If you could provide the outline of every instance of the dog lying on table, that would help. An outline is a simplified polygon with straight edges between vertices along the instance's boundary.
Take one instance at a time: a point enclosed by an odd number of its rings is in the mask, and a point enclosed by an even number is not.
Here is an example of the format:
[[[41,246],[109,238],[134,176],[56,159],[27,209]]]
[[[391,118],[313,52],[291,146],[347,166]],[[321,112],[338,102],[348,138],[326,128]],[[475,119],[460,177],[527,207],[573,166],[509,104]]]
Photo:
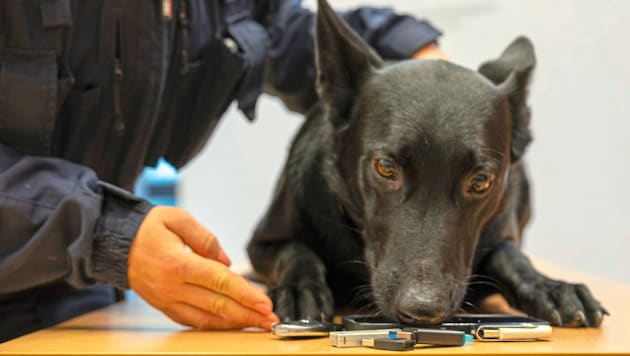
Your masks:
[[[295,138],[270,207],[249,244],[248,251],[255,270],[266,280],[280,320],[331,318],[335,305],[359,304],[372,306],[382,315],[401,322],[416,324],[439,323],[460,309],[463,299],[475,301],[498,290],[519,310],[559,326],[599,326],[606,311],[584,285],[552,280],[535,269],[520,248],[522,233],[530,214],[529,190],[522,157],[531,139],[529,128],[528,88],[535,64],[534,46],[523,36],[512,42],[498,59],[484,63],[476,72],[443,60],[409,60],[386,66],[374,51],[338,17],[324,0],[320,0],[316,32],[319,101]]]

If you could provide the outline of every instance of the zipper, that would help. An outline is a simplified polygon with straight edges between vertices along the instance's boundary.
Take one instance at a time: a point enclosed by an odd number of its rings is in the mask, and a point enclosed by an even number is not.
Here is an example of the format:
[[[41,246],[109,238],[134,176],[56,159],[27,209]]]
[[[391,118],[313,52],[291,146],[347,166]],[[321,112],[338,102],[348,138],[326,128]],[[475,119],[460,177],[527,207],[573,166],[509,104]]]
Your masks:
[[[124,75],[121,63],[121,44],[122,38],[120,26],[120,19],[116,19],[116,26],[115,49],[113,81],[114,121],[114,134],[118,137],[124,133],[125,125],[122,109],[122,82],[124,78]]]

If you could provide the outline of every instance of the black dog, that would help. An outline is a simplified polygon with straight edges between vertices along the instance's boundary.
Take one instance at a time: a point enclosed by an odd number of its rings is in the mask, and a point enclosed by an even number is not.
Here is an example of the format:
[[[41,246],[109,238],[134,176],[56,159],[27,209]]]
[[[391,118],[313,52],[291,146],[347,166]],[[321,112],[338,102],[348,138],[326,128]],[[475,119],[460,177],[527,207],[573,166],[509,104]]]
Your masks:
[[[312,111],[294,141],[271,206],[247,248],[255,270],[267,280],[280,319],[318,319],[331,317],[335,304],[371,303],[385,316],[409,323],[438,323],[459,309],[465,295],[480,297],[490,292],[474,279],[487,277],[519,310],[562,326],[599,326],[606,312],[584,285],[553,280],[536,271],[520,249],[521,234],[530,213],[528,185],[521,159],[530,140],[528,108],[526,103],[529,80],[536,63],[530,40],[518,37],[497,60],[484,63],[477,73],[443,60],[407,61],[384,67],[381,59],[337,16],[325,1],[320,0],[316,33],[318,86],[321,102]]]

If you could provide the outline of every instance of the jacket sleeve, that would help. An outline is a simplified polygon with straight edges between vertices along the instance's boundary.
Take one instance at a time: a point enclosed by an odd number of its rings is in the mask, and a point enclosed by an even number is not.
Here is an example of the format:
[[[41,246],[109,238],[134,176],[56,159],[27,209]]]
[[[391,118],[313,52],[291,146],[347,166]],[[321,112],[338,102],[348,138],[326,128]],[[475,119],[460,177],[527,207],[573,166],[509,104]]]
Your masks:
[[[282,3],[269,27],[271,46],[266,68],[265,92],[280,97],[287,107],[293,111],[304,113],[317,101],[315,86],[316,72],[314,54],[314,13],[300,5],[300,1],[293,0]],[[413,54],[425,45],[436,42],[441,33],[428,22],[409,16],[397,14],[390,8],[363,7],[352,11],[340,13],[352,28],[386,60],[397,60],[411,58]]]
[[[127,275],[127,260],[129,248],[139,226],[152,205],[128,192],[98,180],[94,171],[58,158],[39,157],[23,155],[0,143],[0,294],[15,292],[55,281],[64,280],[77,288],[105,282],[121,289],[128,288]]]

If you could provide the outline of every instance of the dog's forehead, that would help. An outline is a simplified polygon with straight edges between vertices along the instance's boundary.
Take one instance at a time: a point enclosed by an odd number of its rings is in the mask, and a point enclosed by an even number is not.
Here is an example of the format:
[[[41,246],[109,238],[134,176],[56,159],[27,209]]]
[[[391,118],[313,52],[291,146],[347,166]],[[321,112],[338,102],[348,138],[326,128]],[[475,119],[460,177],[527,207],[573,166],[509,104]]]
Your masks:
[[[392,111],[396,111],[402,115],[421,116],[425,119],[454,121],[463,115],[470,116],[488,116],[493,109],[496,102],[500,96],[498,89],[487,79],[480,74],[468,69],[449,62],[438,60],[419,61],[407,61],[379,70],[365,88],[375,106]]]
[[[388,142],[396,142],[401,145],[410,144],[419,139],[436,144],[449,145],[455,142],[462,147],[480,147],[480,141],[490,125],[506,125],[501,115],[505,110],[505,101],[497,88],[488,80],[476,72],[445,61],[432,61],[407,61],[378,71],[364,88],[364,92],[357,108],[361,116],[373,122],[378,122],[378,125],[365,125],[369,137],[375,138],[386,136]]]

